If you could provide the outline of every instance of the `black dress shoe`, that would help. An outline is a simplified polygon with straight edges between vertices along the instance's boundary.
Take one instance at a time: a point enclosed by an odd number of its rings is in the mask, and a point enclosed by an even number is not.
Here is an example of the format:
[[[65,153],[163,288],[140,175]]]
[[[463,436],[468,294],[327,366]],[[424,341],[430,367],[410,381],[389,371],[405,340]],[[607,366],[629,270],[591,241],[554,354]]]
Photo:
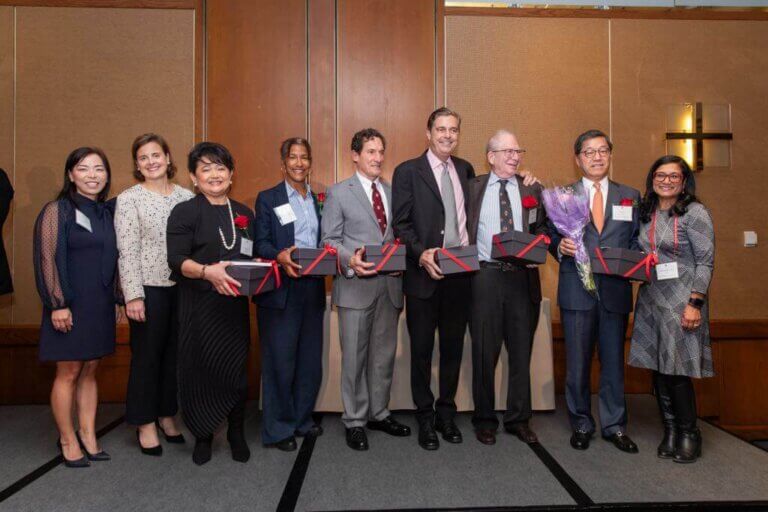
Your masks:
[[[436,433],[431,421],[426,421],[420,424],[419,429],[418,440],[419,444],[423,449],[432,451],[439,449],[439,441]]]
[[[484,444],[488,445],[492,445],[496,443],[496,438],[495,431],[490,429],[476,429],[476,437],[478,441]]]
[[[171,435],[167,434],[157,419],[155,422],[158,430],[162,433],[165,439],[168,443],[177,444],[185,444],[185,439],[183,434]]]
[[[203,438],[196,438],[196,441],[192,456],[193,462],[197,465],[202,465],[210,461],[212,456],[212,444],[213,436],[211,435]]]
[[[390,435],[400,437],[410,436],[411,432],[410,427],[398,422],[391,415],[380,421],[369,421],[367,424],[367,428],[371,430],[376,430],[385,432]]]
[[[636,444],[625,434],[621,432],[618,432],[610,436],[604,437],[605,440],[613,443],[616,447],[622,451],[629,453],[638,453],[638,448]]]
[[[442,433],[442,436],[445,441],[452,443],[461,443],[463,439],[461,433],[453,420],[444,421],[440,420],[436,420],[435,425],[435,430]]]
[[[354,450],[360,451],[364,451],[369,449],[367,437],[365,431],[362,427],[346,428],[346,442],[348,446]]]
[[[537,443],[538,441],[537,435],[531,430],[528,424],[516,424],[505,426],[505,431],[518,437],[522,441],[528,444]]]
[[[302,432],[296,431],[295,434],[298,437],[318,437],[322,435],[324,431],[321,425],[313,424],[306,432]]]
[[[84,453],[89,461],[107,461],[111,460],[111,456],[107,452],[102,450],[97,453],[93,454],[88,451],[83,442],[80,436],[79,432],[76,432],[76,437],[81,448]]]
[[[570,443],[573,448],[579,450],[585,450],[589,448],[590,440],[592,434],[582,430],[574,431],[570,439]]]
[[[694,463],[701,455],[702,441],[700,432],[698,428],[681,430],[674,454],[674,462],[681,463]]]
[[[88,459],[85,455],[79,459],[74,460],[70,460],[65,457],[63,453],[63,448],[59,439],[57,442],[57,447],[60,452],[65,466],[71,468],[82,468],[89,467],[90,463]]]
[[[267,446],[276,448],[282,451],[290,452],[297,450],[297,444],[296,440],[294,436],[291,436],[278,442],[267,445]]]
[[[155,456],[161,456],[163,452],[162,445],[159,444],[153,447],[145,447],[141,445],[140,437],[140,433],[137,428],[136,433],[137,440],[141,451],[144,455]]]

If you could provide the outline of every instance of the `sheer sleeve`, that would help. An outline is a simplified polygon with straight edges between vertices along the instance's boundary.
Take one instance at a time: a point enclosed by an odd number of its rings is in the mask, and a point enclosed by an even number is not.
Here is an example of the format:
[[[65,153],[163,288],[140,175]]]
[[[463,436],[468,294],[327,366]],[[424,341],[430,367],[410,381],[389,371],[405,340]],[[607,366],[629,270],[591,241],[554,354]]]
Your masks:
[[[68,284],[66,262],[66,209],[60,200],[46,204],[35,223],[33,242],[33,257],[36,285],[43,304],[53,310],[67,308],[72,299],[72,293]]]

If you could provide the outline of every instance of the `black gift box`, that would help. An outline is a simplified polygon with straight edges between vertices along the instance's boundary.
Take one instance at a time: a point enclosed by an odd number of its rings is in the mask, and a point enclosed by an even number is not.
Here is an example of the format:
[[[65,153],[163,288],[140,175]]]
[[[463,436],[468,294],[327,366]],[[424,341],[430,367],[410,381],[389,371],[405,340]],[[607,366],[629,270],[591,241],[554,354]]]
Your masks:
[[[300,274],[303,276],[324,276],[328,275],[333,276],[337,274],[337,255],[327,252],[324,254],[325,249],[306,248],[296,248],[291,255],[293,261],[301,266]],[[311,269],[313,262],[322,255],[322,259]]]
[[[642,252],[619,248],[596,248],[591,257],[591,265],[593,273],[599,274],[612,275],[621,278],[646,282],[650,280],[648,275],[646,275],[646,267],[645,258],[650,256]],[[653,268],[651,267],[650,274],[650,278],[653,278]],[[598,250],[602,257],[602,261],[598,254]]]
[[[364,246],[364,261],[374,263],[377,267],[373,268],[380,273],[399,272],[406,270],[406,248],[402,245],[386,244],[381,246],[375,245],[368,245]],[[384,258],[391,253],[391,255],[381,267],[377,268],[381,263]]]
[[[439,249],[436,253],[437,263],[444,275],[456,274],[470,272],[479,270],[479,263],[477,245],[470,245],[468,246]],[[447,251],[463,263],[469,269],[463,268],[446,254]]]
[[[276,277],[271,263],[245,261],[241,262],[233,262],[225,269],[228,274],[242,284],[238,290],[241,295],[249,296],[264,293],[276,289]]]
[[[539,236],[537,235],[512,230],[494,235],[492,245],[491,258],[496,260],[522,264],[543,264],[546,260],[548,244],[547,240],[542,239],[524,254],[519,254]]]

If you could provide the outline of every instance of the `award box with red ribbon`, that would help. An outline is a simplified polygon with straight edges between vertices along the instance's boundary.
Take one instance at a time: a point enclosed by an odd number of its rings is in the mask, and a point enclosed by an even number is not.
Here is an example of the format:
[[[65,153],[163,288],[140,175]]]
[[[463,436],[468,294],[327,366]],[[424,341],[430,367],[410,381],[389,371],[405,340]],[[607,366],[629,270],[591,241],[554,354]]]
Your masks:
[[[332,276],[336,275],[339,267],[338,261],[337,250],[330,245],[326,245],[323,249],[305,248],[297,248],[291,253],[292,260],[301,266],[300,274],[303,276]]]
[[[544,234],[536,235],[518,231],[506,231],[492,236],[492,245],[491,258],[496,260],[514,263],[525,264],[541,264],[545,263],[547,255],[547,250],[550,243],[549,237]]]
[[[376,264],[372,269],[380,273],[401,272],[406,270],[406,248],[397,240],[380,246],[376,245],[368,245],[364,246],[364,261]]]
[[[658,260],[654,254],[647,254],[642,252],[619,248],[601,248],[597,247],[591,257],[591,263],[592,271],[597,274],[601,274],[610,275],[626,279],[647,282],[651,281],[653,277],[653,268]]]
[[[226,268],[226,272],[232,277],[241,283],[241,287],[237,290],[240,295],[250,296],[268,292],[280,287],[281,283],[281,278],[278,264],[274,261],[257,262],[253,261],[233,261]]]
[[[436,251],[436,259],[441,271],[444,275],[456,274],[477,271],[479,270],[479,263],[477,245],[468,245],[468,246],[448,248],[441,248]]]

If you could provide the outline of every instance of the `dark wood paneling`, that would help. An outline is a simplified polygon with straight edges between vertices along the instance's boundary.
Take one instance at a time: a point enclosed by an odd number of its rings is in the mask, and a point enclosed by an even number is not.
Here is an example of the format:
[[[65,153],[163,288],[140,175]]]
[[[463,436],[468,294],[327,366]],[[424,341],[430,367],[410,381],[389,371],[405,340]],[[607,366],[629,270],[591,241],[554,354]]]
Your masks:
[[[444,0],[435,0],[435,67],[436,71],[435,76],[435,108],[445,105],[446,99],[445,48],[445,19],[446,9]]]
[[[279,151],[279,143],[290,136],[307,136],[307,67],[306,2],[302,0],[255,2],[248,0],[206,0],[207,52],[207,139],[225,144],[234,155],[236,167],[233,197],[252,207],[258,192],[281,180]]]
[[[764,340],[744,340],[742,341],[732,341],[722,344],[720,352],[723,377],[720,383],[720,392],[721,398],[719,419],[724,426],[733,425],[768,425],[768,394],[765,390],[766,375],[768,375],[768,346]]]
[[[0,5],[38,7],[52,7],[119,8],[147,8],[170,9],[195,9],[201,1],[197,0],[0,0]]]
[[[675,20],[768,20],[768,12],[760,9],[728,10],[715,10],[703,8],[692,9],[680,8],[614,8],[605,10],[590,8],[577,9],[547,8],[495,8],[473,7],[447,7],[445,16],[492,16],[515,17],[554,18],[591,18],[614,19],[652,19]]]
[[[309,13],[309,29],[308,81],[309,87],[308,134],[313,150],[313,163],[311,180],[315,191],[321,191],[336,182],[336,45],[336,2],[332,0],[314,0],[308,3]]]
[[[402,161],[416,156],[426,148],[426,119],[434,108],[435,92],[435,0],[338,0],[338,143],[338,180],[344,179],[354,173],[349,146],[353,134],[362,128],[373,127],[381,131],[387,140],[385,175],[388,180],[396,165]]]

